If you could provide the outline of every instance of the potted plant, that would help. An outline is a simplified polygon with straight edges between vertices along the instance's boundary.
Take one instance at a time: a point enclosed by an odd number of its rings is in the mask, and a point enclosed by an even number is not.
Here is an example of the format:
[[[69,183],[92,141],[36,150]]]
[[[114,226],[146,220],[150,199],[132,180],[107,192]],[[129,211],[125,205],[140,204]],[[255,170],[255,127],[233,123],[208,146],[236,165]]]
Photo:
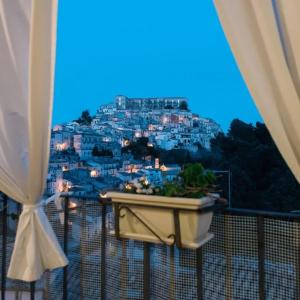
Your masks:
[[[221,199],[216,192],[216,177],[212,172],[204,169],[201,164],[188,164],[176,179],[161,186],[155,186],[148,182],[147,178],[142,178],[129,183],[125,184],[123,192],[108,192],[107,197],[111,198],[114,205],[116,220],[116,233],[117,237],[126,238],[157,243],[164,243],[170,245],[175,244],[179,247],[196,249],[204,244],[214,236],[208,232],[211,223],[216,200]]]

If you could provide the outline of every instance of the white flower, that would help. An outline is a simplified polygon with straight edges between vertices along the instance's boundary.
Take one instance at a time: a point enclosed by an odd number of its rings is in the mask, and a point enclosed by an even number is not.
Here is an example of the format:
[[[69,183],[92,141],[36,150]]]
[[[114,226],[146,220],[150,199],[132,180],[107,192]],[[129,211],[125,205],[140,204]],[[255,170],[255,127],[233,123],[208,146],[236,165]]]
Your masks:
[[[135,186],[137,189],[142,189],[142,184],[138,183],[136,183]]]
[[[151,188],[148,189],[148,194],[153,194],[153,189]]]

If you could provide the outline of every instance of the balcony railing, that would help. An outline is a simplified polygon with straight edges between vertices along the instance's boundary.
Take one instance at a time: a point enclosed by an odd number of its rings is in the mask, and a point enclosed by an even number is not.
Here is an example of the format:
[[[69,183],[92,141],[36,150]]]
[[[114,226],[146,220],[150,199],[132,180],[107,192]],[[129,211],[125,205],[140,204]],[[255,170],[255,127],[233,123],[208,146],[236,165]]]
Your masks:
[[[114,229],[114,212],[109,201],[97,198],[70,198],[66,197],[59,209],[53,202],[47,205],[46,212],[62,246],[69,258],[70,263],[66,268],[47,272],[40,281],[28,284],[6,278],[8,262],[12,251],[17,220],[13,219],[11,213],[19,210],[18,206],[6,198],[2,199],[1,218],[1,300],[17,299],[89,299],[215,299],[220,300],[241,299],[300,299],[300,215],[248,210],[230,209],[215,214],[210,231],[215,234],[215,238],[198,250],[179,249],[175,246],[171,246],[128,240],[116,239]]]

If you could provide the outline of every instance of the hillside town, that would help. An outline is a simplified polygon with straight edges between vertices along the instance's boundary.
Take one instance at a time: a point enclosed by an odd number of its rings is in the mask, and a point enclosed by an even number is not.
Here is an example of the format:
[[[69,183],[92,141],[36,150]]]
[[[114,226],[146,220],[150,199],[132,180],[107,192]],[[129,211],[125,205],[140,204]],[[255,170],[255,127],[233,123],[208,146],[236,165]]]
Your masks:
[[[49,170],[47,182],[47,194],[66,191],[71,192],[79,196],[94,194],[110,190],[120,190],[128,183],[144,178],[154,186],[159,186],[167,181],[171,181],[180,173],[182,165],[177,164],[161,164],[158,157],[148,156],[138,159],[129,151],[125,151],[131,144],[142,140],[147,142],[147,148],[160,149],[167,151],[175,149],[183,149],[192,153],[196,152],[201,148],[210,149],[210,140],[221,131],[221,127],[211,119],[202,117],[190,111],[188,107],[188,99],[181,97],[151,98],[129,98],[125,96],[116,96],[114,102],[100,106],[95,116],[91,117],[86,110],[78,120],[54,126],[51,133],[51,140]]]

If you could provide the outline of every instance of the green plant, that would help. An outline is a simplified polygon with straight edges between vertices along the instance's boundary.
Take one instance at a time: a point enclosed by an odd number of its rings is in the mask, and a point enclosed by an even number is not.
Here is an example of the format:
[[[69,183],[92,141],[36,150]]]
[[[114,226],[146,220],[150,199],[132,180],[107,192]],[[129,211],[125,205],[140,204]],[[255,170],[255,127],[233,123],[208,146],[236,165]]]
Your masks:
[[[182,180],[182,184],[185,191],[185,196],[194,198],[195,197],[200,197],[210,192],[216,192],[217,187],[215,184],[216,180],[216,176],[209,170],[205,170],[199,162],[195,164],[188,164],[184,169],[180,176]]]
[[[200,162],[195,164],[190,164],[186,165],[180,175],[173,182],[169,182],[165,183],[162,187],[154,187],[146,183],[142,180],[139,180],[130,184],[125,184],[124,192],[130,193],[147,194],[159,195],[169,197],[176,197],[197,198],[205,196],[208,193],[214,193],[218,192],[215,184],[216,180],[216,176],[210,171],[204,169]]]
[[[175,182],[168,182],[170,183],[165,183],[162,188],[159,192],[160,195],[170,197],[183,197],[185,193],[184,188],[179,184]]]

